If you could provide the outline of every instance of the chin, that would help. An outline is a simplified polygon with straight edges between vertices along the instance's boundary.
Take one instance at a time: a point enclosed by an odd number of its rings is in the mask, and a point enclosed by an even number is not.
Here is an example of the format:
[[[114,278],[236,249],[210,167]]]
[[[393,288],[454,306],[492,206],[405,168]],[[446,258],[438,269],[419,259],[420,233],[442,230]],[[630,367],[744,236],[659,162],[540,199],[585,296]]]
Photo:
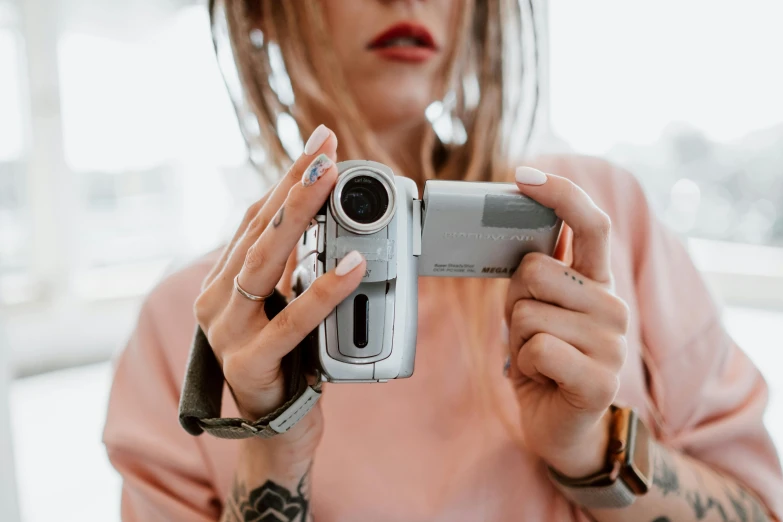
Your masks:
[[[425,114],[426,109],[434,99],[429,85],[408,85],[392,81],[378,86],[378,89],[366,90],[359,99],[360,106],[366,107],[365,113],[370,121],[385,125],[394,125],[411,126],[420,124],[426,119]]]

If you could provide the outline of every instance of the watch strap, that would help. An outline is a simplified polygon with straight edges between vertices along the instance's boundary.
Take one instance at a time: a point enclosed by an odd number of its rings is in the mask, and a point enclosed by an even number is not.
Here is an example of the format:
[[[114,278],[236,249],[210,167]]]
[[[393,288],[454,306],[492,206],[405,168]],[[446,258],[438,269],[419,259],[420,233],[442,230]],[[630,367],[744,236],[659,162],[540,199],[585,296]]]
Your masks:
[[[566,498],[577,505],[587,508],[623,508],[631,505],[637,497],[646,493],[649,488],[649,477],[644,473],[651,473],[651,460],[649,450],[650,434],[633,408],[622,408],[612,405],[609,410],[612,417],[604,469],[592,475],[580,478],[571,478],[562,475],[549,466],[548,470],[550,479]],[[642,461],[647,460],[647,465],[639,466],[635,460],[637,448],[641,449],[640,453]]]
[[[190,435],[199,435],[205,431],[218,438],[237,439],[254,437],[269,438],[287,431],[309,412],[321,396],[321,375],[315,371],[315,384],[309,385],[304,368],[305,344],[298,346],[284,358],[281,365],[286,383],[286,402],[275,410],[255,421],[239,418],[221,418],[221,406],[225,380],[222,369],[206,336],[201,327],[197,326],[191,347],[179,403],[179,422]],[[277,292],[265,302],[265,310],[270,319],[285,307],[285,298]]]
[[[558,475],[553,469],[549,468],[550,477],[555,485],[560,491],[570,502],[589,509],[620,508],[626,507],[632,505],[636,498],[635,493],[619,478],[609,485],[599,486],[573,487],[567,486],[560,481]]]

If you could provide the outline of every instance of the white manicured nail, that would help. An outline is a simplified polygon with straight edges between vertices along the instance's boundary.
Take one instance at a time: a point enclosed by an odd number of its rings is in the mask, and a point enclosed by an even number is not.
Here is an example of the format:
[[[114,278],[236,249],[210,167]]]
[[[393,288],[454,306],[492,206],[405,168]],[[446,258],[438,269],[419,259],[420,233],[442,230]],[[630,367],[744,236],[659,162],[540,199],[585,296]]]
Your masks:
[[[330,134],[330,130],[321,123],[313,132],[307,141],[304,148],[304,154],[309,156],[315,154],[326,141]]]
[[[547,180],[547,175],[539,170],[530,167],[522,166],[516,169],[515,178],[517,183],[529,185],[543,185]]]
[[[335,270],[335,274],[338,276],[343,276],[349,273],[359,265],[360,265],[364,258],[358,251],[352,251],[344,257],[338,264]]]

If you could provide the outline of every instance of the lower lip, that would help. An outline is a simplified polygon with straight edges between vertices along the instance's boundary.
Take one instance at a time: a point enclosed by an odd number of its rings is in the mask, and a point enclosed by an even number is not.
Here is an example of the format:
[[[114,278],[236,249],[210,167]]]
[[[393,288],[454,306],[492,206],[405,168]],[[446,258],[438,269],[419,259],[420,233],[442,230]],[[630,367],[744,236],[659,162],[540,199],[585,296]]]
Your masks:
[[[399,47],[384,47],[372,49],[376,53],[383,58],[392,61],[411,63],[422,63],[433,57],[436,53],[435,49],[422,47],[407,47],[401,46]]]

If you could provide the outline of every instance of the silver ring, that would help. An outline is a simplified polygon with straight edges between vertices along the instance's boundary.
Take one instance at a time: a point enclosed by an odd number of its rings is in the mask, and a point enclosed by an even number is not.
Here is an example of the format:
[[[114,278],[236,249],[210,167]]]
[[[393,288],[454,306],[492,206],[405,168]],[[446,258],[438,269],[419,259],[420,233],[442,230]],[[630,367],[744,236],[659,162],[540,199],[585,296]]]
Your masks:
[[[258,296],[250,293],[243,289],[240,285],[238,280],[239,274],[234,278],[234,286],[237,291],[244,297],[252,301],[257,302],[264,301],[270,297],[274,294],[275,290],[274,287],[268,295],[264,296]]]

